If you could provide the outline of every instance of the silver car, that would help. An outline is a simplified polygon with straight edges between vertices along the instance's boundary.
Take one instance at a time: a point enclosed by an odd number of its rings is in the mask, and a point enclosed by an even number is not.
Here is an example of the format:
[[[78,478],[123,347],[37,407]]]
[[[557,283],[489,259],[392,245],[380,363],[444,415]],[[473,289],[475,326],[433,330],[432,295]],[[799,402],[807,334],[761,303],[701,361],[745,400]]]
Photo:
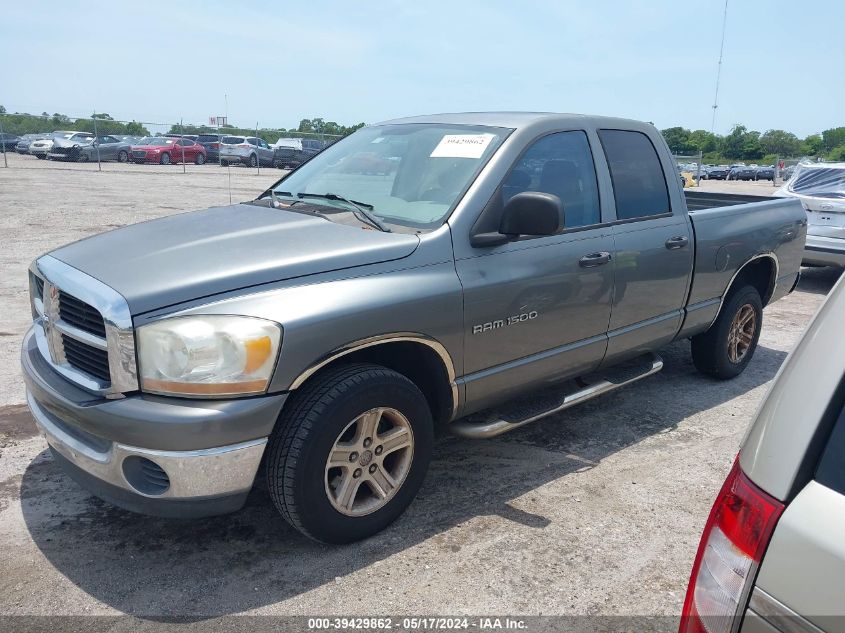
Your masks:
[[[66,138],[56,138],[47,156],[54,160],[66,160],[78,162],[113,161],[127,162],[130,150],[130,144],[113,136],[107,135],[96,136],[86,132],[78,132]]]
[[[274,149],[270,147],[266,141],[256,137],[234,136],[222,136],[220,144],[220,158],[221,164],[240,163],[255,167],[259,165],[264,166],[272,166],[274,159]]]
[[[46,159],[53,146],[54,142],[58,138],[69,138],[78,132],[72,131],[56,131],[46,137],[32,142],[29,147],[29,153],[40,159]]]
[[[780,371],[744,441],[738,457],[717,498],[706,525],[696,557],[681,620],[680,631],[739,631],[747,633],[786,631],[826,632],[845,631],[845,440],[845,340],[841,328],[845,305],[845,282],[841,278]]]

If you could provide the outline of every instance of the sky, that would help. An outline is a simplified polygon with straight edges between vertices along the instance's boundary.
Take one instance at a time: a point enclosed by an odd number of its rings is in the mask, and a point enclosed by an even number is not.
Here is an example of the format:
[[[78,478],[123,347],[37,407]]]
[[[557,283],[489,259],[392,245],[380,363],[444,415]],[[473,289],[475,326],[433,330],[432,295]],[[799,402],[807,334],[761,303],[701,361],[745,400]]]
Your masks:
[[[89,116],[95,109],[122,120],[199,123],[228,112],[229,122],[238,126],[295,127],[302,118],[320,117],[346,124],[441,112],[507,110],[573,112],[628,117],[652,122],[660,128],[676,126],[710,130],[725,0],[572,0],[455,0],[335,2],[328,0],[143,2],[6,0],[0,22],[0,102],[10,112],[59,112],[72,116]],[[737,122],[759,131],[780,127],[802,136],[845,124],[845,84],[843,80],[845,0],[730,0],[715,131],[724,134]]]

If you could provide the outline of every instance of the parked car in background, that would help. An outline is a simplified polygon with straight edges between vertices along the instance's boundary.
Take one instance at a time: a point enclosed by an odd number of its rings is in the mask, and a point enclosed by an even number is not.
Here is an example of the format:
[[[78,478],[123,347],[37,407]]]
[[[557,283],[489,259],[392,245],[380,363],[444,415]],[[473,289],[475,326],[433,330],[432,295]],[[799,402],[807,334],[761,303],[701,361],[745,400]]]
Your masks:
[[[92,133],[86,132],[75,132],[69,135],[54,136],[53,143],[46,157],[52,160],[76,160],[79,154],[79,147],[83,144],[90,144],[96,136]]]
[[[747,181],[756,180],[757,168],[752,166],[737,166],[732,169],[727,180],[740,180]]]
[[[50,135],[33,133],[31,134],[24,134],[20,139],[16,145],[15,148],[16,153],[21,154],[29,154],[29,150],[31,143],[37,140],[48,138]]]
[[[159,137],[144,137],[136,144],[131,146],[130,153],[131,162],[138,163],[155,163],[164,165],[185,162],[192,162],[199,165],[206,163],[207,157],[205,148],[195,141],[187,138],[161,136]]]
[[[793,177],[775,192],[775,196],[789,196],[799,198],[804,206],[808,219],[807,237],[803,261],[804,265],[845,267],[845,163],[801,163],[795,167]]]
[[[30,145],[29,153],[40,159],[46,159],[56,139],[65,139],[70,137],[77,133],[76,131],[55,131],[49,135],[49,137],[33,141]]]
[[[180,134],[168,133],[163,135],[164,136],[172,138],[184,138],[196,141],[199,135],[193,134],[183,134],[185,135]]]
[[[21,139],[20,136],[8,133],[2,133],[0,136],[0,147],[4,151],[10,151],[14,150],[16,146]]]
[[[113,136],[107,135],[95,136],[89,133],[77,133],[68,138],[56,139],[47,156],[54,160],[64,160],[78,162],[114,161],[127,163],[131,145]]]
[[[774,181],[775,171],[774,166],[763,166],[757,168],[756,171],[755,180],[765,180]]]
[[[262,139],[256,137],[242,136],[231,136],[227,135],[222,137],[219,150],[221,164],[226,165],[233,163],[239,163],[253,167],[260,166],[272,166],[274,159],[274,150]]]
[[[790,179],[794,173],[797,165],[789,165],[780,171],[780,176],[783,181],[786,181]]]
[[[729,166],[725,165],[718,165],[710,168],[708,172],[708,179],[719,180],[726,180],[729,174],[730,170]]]
[[[743,442],[740,452],[716,499],[706,523],[694,563],[681,618],[680,633],[720,632],[767,633],[833,633],[845,630],[845,540],[842,533],[845,520],[845,344],[841,326],[845,307],[845,280],[840,279],[779,372]]]
[[[199,134],[195,140],[205,147],[207,155],[207,162],[219,162],[220,158],[220,143],[223,135],[214,133],[215,134]]]
[[[280,138],[273,146],[275,150],[273,165],[279,168],[295,168],[305,163],[321,151],[327,146],[326,142],[316,139]]]

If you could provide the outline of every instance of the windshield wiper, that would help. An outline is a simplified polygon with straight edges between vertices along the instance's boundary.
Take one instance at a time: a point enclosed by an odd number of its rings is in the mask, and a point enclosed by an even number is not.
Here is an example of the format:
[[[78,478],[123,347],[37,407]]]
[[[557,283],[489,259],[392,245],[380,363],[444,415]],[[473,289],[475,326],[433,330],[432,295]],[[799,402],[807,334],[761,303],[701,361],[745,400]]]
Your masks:
[[[371,212],[373,205],[348,199],[342,196],[332,193],[319,194],[311,193],[301,193],[295,194],[300,198],[319,198],[347,203],[355,208],[354,214],[360,219],[363,217],[363,221],[384,232],[392,232],[380,219]]]

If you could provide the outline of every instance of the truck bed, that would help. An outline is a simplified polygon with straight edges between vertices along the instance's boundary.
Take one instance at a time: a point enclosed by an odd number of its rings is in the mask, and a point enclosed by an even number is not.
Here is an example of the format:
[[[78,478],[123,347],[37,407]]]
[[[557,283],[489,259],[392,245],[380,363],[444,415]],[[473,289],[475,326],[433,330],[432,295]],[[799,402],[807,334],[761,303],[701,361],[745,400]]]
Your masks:
[[[705,209],[737,205],[742,204],[760,202],[779,199],[775,197],[746,194],[721,193],[684,189],[688,210],[693,212]]]
[[[786,294],[793,285],[800,266],[806,231],[806,215],[798,199],[733,194],[685,192],[695,238],[695,259],[693,280],[688,303],[690,307],[710,301],[715,297],[721,297],[738,267],[756,256],[764,254],[774,260],[776,267],[774,272],[776,279],[771,300],[775,300]]]

